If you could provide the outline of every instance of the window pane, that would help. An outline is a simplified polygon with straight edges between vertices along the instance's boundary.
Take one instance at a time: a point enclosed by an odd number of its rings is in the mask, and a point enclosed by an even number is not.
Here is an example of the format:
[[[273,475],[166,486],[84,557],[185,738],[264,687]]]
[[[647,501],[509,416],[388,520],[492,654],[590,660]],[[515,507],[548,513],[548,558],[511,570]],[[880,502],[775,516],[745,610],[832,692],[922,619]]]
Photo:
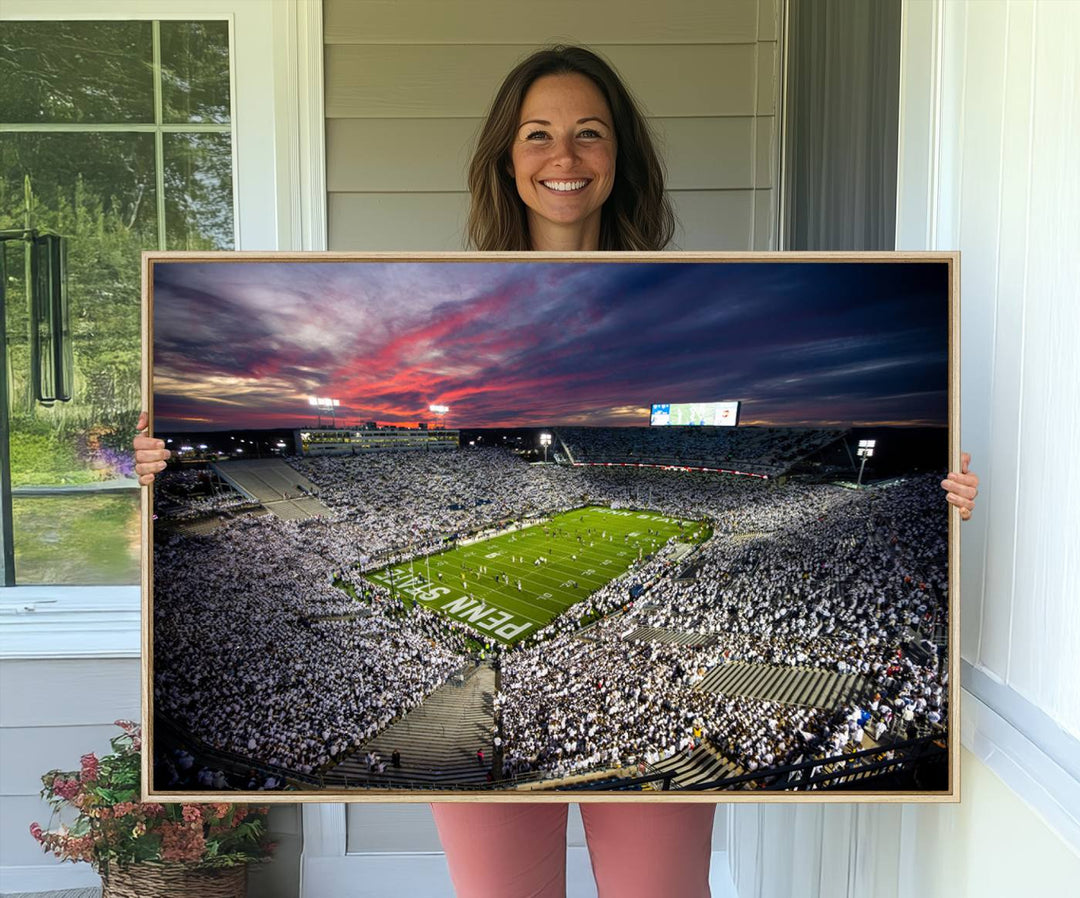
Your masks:
[[[0,229],[28,226],[61,234],[67,238],[68,295],[74,366],[73,401],[45,407],[32,400],[23,244],[16,240],[7,242],[7,316],[13,485],[77,484],[125,477],[125,458],[140,400],[141,351],[140,251],[157,247],[153,138],[151,134],[0,134]]]
[[[168,250],[214,250],[231,249],[234,244],[231,135],[227,134],[164,134],[166,237]]]
[[[163,121],[167,123],[228,123],[230,119],[230,96],[228,22],[222,21],[194,22],[177,22],[163,21],[160,26],[161,46]]]
[[[4,242],[7,338],[16,574],[19,583],[101,584],[138,582],[138,494],[133,473],[131,442],[141,401],[140,252],[159,248],[159,217],[167,219],[171,247],[212,249],[233,247],[232,153],[229,133],[182,135],[122,132],[35,132],[38,123],[117,124],[154,123],[153,25],[150,21],[4,23],[0,44],[0,118],[27,125],[28,131],[0,133],[0,229],[33,228],[67,238],[67,279],[74,372],[72,401],[46,406],[34,400],[30,375],[30,329],[23,241]],[[162,22],[163,98],[172,121],[229,123],[228,25]],[[166,157],[164,171],[156,170],[156,141],[161,138]],[[163,197],[157,188],[159,176],[168,184]]]
[[[19,584],[97,585],[104,584],[137,584],[140,577],[140,504],[138,490],[129,493],[90,495],[85,494],[13,499],[13,515],[16,538],[16,568]]]
[[[32,392],[23,242],[5,243],[11,446],[16,572],[18,583],[46,582],[76,584],[138,582],[138,560],[132,560],[130,542],[137,539],[137,491],[134,487],[130,443],[140,403],[140,251],[157,247],[153,134],[0,134],[0,229],[28,225],[67,237],[68,289],[74,370],[73,401],[46,407],[34,401]],[[133,486],[129,494],[20,498],[19,487],[88,486],[125,480]]]
[[[0,121],[7,123],[152,123],[154,119],[151,22],[16,22],[6,21],[0,30]]]

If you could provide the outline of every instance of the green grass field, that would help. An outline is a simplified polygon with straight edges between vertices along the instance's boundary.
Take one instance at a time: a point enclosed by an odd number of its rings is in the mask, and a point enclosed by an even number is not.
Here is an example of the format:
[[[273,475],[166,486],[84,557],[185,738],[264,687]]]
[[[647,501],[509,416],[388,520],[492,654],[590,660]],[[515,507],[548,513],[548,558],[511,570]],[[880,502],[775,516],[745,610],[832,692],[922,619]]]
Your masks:
[[[709,535],[704,525],[648,512],[589,507],[557,515],[544,524],[529,526],[428,557],[388,567],[367,575],[371,580],[472,627],[480,634],[507,645],[516,644],[622,573],[642,555],[648,555],[674,535],[682,542],[699,542]]]

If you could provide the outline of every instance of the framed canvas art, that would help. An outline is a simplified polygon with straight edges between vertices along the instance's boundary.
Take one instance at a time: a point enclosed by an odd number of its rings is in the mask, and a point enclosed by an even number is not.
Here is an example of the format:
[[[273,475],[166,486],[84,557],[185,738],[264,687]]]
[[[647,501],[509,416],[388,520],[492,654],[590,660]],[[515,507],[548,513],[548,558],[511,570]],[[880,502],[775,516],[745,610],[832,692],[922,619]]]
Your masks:
[[[144,255],[145,389],[153,430],[173,456],[144,498],[144,784],[148,797],[216,800],[227,789],[259,800],[537,800],[957,800],[957,518],[939,484],[958,463],[958,256],[954,254],[210,254],[152,253]]]

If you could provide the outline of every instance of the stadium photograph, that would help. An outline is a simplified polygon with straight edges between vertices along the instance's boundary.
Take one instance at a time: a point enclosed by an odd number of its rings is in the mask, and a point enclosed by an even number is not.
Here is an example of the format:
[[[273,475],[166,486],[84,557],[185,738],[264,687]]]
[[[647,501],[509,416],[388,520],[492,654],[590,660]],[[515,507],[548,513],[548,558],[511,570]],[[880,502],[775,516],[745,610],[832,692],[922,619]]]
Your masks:
[[[385,257],[158,253],[145,256],[146,346],[153,430],[173,454],[153,488],[144,570],[145,693],[151,797],[253,793],[252,800],[604,799],[694,796],[946,800],[956,795],[954,666],[949,513],[941,488],[956,427],[950,325],[956,318],[955,257],[948,254],[821,256],[590,255],[541,261],[472,255]]]

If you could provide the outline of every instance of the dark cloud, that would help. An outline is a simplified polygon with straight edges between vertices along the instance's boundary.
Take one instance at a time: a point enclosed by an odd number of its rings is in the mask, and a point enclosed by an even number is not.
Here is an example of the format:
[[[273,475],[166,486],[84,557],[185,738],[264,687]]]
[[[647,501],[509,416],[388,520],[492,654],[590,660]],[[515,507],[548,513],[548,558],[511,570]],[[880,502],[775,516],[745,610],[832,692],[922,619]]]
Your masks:
[[[318,263],[217,262],[157,264],[154,283],[155,407],[159,427],[300,426],[311,422],[307,395],[331,395],[341,400],[339,419],[411,422],[424,419],[433,401],[452,405],[451,423],[463,426],[559,423],[568,420],[623,424],[654,401],[743,400],[742,421],[783,424],[901,422],[942,424],[945,420],[947,377],[946,267],[941,263],[474,263],[470,262]]]

